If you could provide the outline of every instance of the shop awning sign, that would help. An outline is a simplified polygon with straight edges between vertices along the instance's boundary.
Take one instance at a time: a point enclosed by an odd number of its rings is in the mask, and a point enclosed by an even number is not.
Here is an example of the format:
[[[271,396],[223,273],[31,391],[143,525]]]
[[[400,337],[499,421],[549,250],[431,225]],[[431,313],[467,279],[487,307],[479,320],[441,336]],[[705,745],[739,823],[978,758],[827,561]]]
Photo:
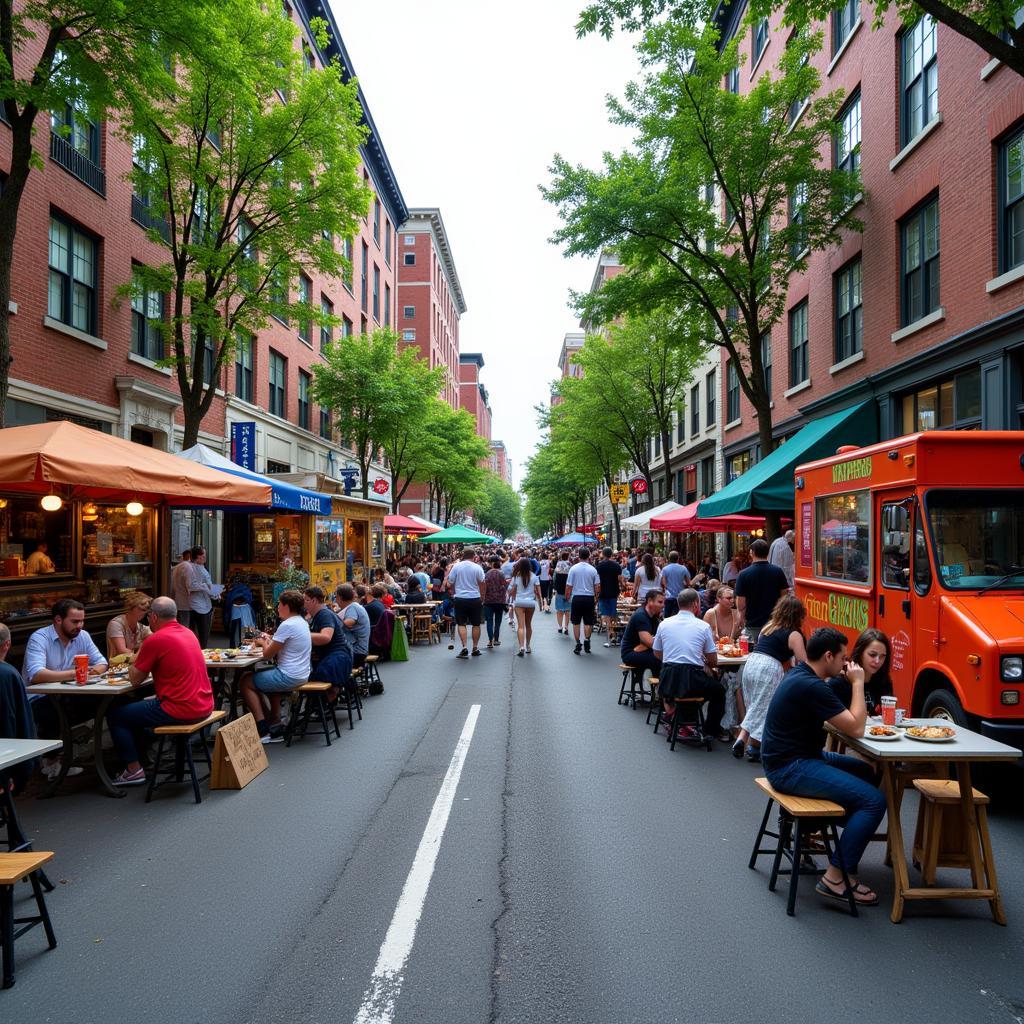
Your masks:
[[[256,422],[234,422],[231,426],[231,460],[239,466],[250,471],[256,471]]]

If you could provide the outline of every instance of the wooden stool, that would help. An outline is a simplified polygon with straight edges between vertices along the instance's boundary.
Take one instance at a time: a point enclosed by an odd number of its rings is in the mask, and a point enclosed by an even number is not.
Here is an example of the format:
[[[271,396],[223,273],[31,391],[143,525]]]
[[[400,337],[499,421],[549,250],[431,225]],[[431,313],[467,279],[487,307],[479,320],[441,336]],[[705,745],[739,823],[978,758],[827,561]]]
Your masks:
[[[656,720],[654,731],[657,732],[657,721],[660,716],[660,707],[657,697],[657,692],[659,684],[659,677],[651,676],[648,680],[650,695],[650,701],[648,713],[645,724],[650,724],[651,715],[655,712]]]
[[[643,680],[644,668],[620,663],[617,668],[622,672],[622,682],[617,703],[622,706],[624,696],[626,705],[636,709],[638,697],[636,692],[639,688],[639,700],[643,702],[649,698],[644,689]],[[627,680],[630,680],[629,693],[626,689]]]
[[[374,684],[379,684],[383,690],[382,681],[377,668],[379,660],[379,655],[370,654],[365,659],[362,671],[365,683],[368,687]]]
[[[429,645],[431,642],[431,618],[429,613],[425,614],[418,613],[413,616],[411,643],[425,642]]]
[[[826,855],[831,856],[833,845],[838,846],[838,829],[833,819],[843,817],[846,812],[842,806],[832,801],[782,794],[775,790],[765,777],[754,779],[756,784],[769,798],[747,867],[756,870],[757,857],[764,855],[774,856],[768,885],[769,891],[774,891],[780,874],[790,876],[787,915],[794,916],[799,875],[821,875],[820,870],[802,867],[803,856],[810,856],[821,851],[809,846],[808,839],[816,831],[824,837]],[[849,879],[843,867],[843,881],[851,914],[857,916],[857,907]],[[774,802],[779,806],[779,832],[769,831],[768,824]],[[774,847],[762,848],[761,843],[764,836],[778,840]],[[791,864],[788,869],[779,868],[784,854]]]
[[[201,803],[199,783],[210,778],[212,763],[206,741],[205,729],[228,716],[224,710],[216,710],[200,722],[155,727],[153,731],[159,737],[159,741],[149,780],[145,801],[149,803],[155,790],[173,778],[176,782],[182,783],[186,766],[192,783],[196,804]],[[208,769],[207,775],[197,777],[192,751],[191,738],[198,733],[202,736],[202,752]],[[163,759],[165,741],[168,736],[173,737],[174,747],[174,756],[169,768],[164,766]],[[160,783],[156,782],[160,773],[166,776]]]
[[[698,733],[696,742],[703,743],[709,753],[713,748],[714,737],[707,732],[703,708],[706,701],[705,697],[688,697],[686,698],[674,698],[675,712],[672,716],[668,741],[670,745],[670,749],[674,751],[675,745],[679,737],[680,725],[695,725]],[[681,723],[682,716],[680,710],[682,705],[687,705],[695,714],[695,723]]]
[[[49,949],[56,949],[57,942],[44,900],[39,869],[54,856],[53,852],[43,851],[13,853],[0,853],[0,945],[2,949],[2,986],[5,990],[15,984],[14,942],[36,925],[42,924],[46,935]],[[29,877],[38,910],[37,916],[14,918],[13,899],[15,883]],[[23,926],[16,930],[15,925]]]
[[[327,746],[331,745],[329,724],[333,724],[336,737],[340,739],[340,732],[333,706],[325,702],[324,695],[332,688],[329,682],[306,682],[288,692],[297,695],[296,705],[290,717],[285,731],[286,747],[290,746],[298,730],[299,739],[304,737],[314,710],[316,714],[316,720],[321,723]]]
[[[436,639],[436,643],[440,645],[442,643],[441,626],[440,620],[435,620],[431,617],[430,628],[430,640],[432,644]]]
[[[915,779],[912,784],[920,795],[919,818],[919,836],[914,839],[913,858],[920,866],[925,885],[934,885],[938,866],[968,869],[972,867],[967,839],[960,828],[943,828],[946,808],[959,806],[961,802],[959,783],[955,780],[931,779]],[[972,788],[980,843],[981,861],[979,867],[984,870],[987,887],[993,890],[999,899],[999,892],[987,821],[987,806],[990,801],[984,793]]]

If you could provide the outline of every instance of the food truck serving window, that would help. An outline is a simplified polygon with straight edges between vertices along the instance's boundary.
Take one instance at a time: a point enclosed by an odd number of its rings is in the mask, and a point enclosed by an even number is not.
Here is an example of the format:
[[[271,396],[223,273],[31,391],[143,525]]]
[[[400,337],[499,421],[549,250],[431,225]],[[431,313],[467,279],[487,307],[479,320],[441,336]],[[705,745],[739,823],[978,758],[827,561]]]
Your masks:
[[[944,587],[955,590],[974,589],[998,583],[999,589],[1020,589],[1024,584],[1024,489],[970,490],[930,490],[925,499],[939,579]]]
[[[817,542],[815,573],[819,577],[866,585],[870,579],[870,498],[867,491],[816,498],[815,503],[815,535]]]

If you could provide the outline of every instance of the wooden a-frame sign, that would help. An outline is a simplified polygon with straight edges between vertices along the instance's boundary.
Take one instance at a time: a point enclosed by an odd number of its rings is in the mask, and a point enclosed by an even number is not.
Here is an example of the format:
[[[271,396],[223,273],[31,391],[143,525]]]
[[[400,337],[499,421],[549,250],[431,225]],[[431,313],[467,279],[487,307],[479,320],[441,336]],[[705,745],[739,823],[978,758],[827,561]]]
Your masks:
[[[264,747],[261,742],[253,715],[249,713],[241,718],[221,727],[216,734],[213,756],[213,765],[209,789],[242,789],[269,766]]]

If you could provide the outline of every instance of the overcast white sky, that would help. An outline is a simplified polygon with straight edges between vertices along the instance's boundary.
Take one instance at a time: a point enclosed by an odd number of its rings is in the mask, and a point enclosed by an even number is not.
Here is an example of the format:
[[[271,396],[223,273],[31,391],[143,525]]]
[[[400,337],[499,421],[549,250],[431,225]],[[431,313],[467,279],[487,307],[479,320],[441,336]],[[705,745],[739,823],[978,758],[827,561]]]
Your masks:
[[[547,400],[564,332],[579,329],[568,303],[569,289],[588,289],[597,259],[566,259],[547,240],[558,224],[554,211],[537,192],[554,152],[594,167],[605,149],[620,150],[629,140],[606,122],[605,94],[620,93],[637,68],[630,44],[624,37],[575,39],[574,24],[584,0],[528,0],[505,6],[476,0],[385,0],[373,4],[331,0],[339,27],[408,205],[440,207],[468,308],[460,327],[461,352],[482,352],[486,364],[481,377],[491,396],[494,438],[506,441],[513,462],[516,485],[537,437],[533,405]]]

